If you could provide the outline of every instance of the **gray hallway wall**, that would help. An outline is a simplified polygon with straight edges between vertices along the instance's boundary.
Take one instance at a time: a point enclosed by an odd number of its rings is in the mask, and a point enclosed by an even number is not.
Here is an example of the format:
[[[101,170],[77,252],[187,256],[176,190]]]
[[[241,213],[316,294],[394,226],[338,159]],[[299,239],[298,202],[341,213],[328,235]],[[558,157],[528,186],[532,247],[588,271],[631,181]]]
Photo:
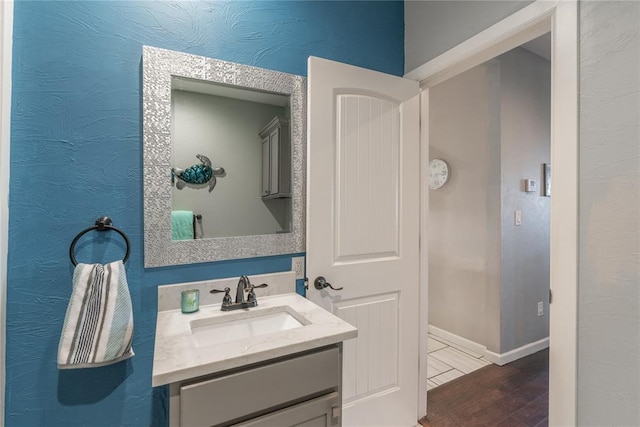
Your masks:
[[[501,149],[501,224],[500,295],[501,302],[500,335],[500,354],[549,337],[549,317],[548,296],[550,271],[549,260],[550,220],[549,216],[550,198],[543,196],[542,189],[543,163],[550,163],[550,62],[519,47],[499,57],[501,69],[500,77]],[[536,179],[538,186],[537,192],[524,192],[524,178]],[[522,225],[514,226],[514,213],[518,209],[522,214]],[[537,302],[543,302],[544,315],[539,317],[537,311]]]
[[[449,164],[451,176],[446,185],[437,190],[429,190],[429,324],[483,345],[487,345],[486,313],[487,287],[490,282],[499,285],[499,200],[499,176],[493,179],[493,188],[498,187],[497,194],[490,198],[491,165],[497,166],[499,174],[500,155],[499,148],[490,152],[489,145],[499,141],[499,109],[496,101],[490,105],[490,96],[497,94],[497,87],[489,87],[491,74],[499,77],[499,68],[482,64],[435,87],[430,92],[430,159],[441,158]],[[497,301],[492,311],[499,310],[499,292],[490,300]],[[492,342],[499,341],[499,333],[495,336]]]
[[[405,14],[405,74],[421,65],[526,6],[533,2],[529,0],[488,0],[454,1],[410,0],[404,2]]]
[[[549,198],[542,195],[541,186],[536,192],[524,192],[523,179],[530,178],[542,183],[542,164],[550,162],[550,62],[523,49],[515,49],[487,63],[474,68],[430,89],[430,158],[442,158],[451,165],[451,179],[443,188],[430,191],[429,227],[430,233],[429,262],[429,324],[482,345],[495,353],[504,353],[548,337],[549,326],[548,303],[549,275]],[[522,211],[522,225],[514,226],[514,210]],[[544,304],[544,315],[537,316],[537,302]]]

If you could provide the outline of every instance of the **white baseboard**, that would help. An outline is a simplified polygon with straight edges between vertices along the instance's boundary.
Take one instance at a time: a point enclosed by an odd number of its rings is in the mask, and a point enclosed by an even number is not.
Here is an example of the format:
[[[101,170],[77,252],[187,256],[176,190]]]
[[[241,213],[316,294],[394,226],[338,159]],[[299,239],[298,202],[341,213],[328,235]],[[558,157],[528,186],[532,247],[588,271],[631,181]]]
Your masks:
[[[496,353],[487,349],[484,345],[475,342],[447,331],[432,325],[428,325],[428,332],[444,339],[456,345],[475,353],[483,355],[485,359],[497,365],[501,366],[549,347],[549,337],[540,340],[503,353]]]
[[[432,325],[428,325],[428,332],[444,339],[473,352],[484,355],[487,348],[483,345],[475,342],[445,330]]]
[[[521,358],[532,354],[549,347],[549,339],[548,337],[532,343],[530,343],[507,352],[499,354],[485,349],[485,358],[495,364],[501,366]]]

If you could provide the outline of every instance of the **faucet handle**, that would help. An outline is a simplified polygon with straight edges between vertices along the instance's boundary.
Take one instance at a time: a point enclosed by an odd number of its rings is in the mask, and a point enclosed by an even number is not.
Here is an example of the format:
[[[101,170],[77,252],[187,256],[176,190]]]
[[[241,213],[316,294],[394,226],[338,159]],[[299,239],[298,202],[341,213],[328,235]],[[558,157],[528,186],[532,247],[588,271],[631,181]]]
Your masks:
[[[225,294],[223,298],[222,305],[228,305],[232,303],[232,300],[230,294],[230,288],[225,286],[224,290],[214,289],[210,290],[210,294],[220,293],[224,292]]]
[[[247,297],[247,302],[251,303],[257,301],[256,299],[256,295],[254,291],[254,289],[259,288],[264,288],[268,287],[268,284],[264,283],[263,284],[257,285],[251,285],[250,288],[249,293]]]

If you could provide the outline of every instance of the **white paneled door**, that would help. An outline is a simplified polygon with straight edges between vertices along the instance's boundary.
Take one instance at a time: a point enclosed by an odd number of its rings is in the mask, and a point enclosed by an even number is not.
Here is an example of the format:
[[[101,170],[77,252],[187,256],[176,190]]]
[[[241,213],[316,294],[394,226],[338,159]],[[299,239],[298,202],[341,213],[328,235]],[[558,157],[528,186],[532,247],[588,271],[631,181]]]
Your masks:
[[[413,426],[417,424],[418,404],[419,322],[419,89],[418,82],[310,56],[308,64],[308,146],[307,269],[310,299],[358,328],[358,337],[344,343],[343,396],[343,426]],[[315,289],[314,282],[320,275],[337,291],[326,285],[322,290]]]

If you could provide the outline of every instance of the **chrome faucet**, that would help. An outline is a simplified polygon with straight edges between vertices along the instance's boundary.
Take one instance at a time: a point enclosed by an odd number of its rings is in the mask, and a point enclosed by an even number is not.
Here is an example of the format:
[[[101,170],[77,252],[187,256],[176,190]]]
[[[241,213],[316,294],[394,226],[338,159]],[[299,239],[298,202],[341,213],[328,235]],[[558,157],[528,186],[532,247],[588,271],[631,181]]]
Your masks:
[[[269,285],[265,283],[255,286],[251,284],[248,276],[244,275],[239,278],[237,288],[235,302],[232,302],[230,294],[230,288],[226,287],[224,290],[212,289],[210,292],[211,294],[225,292],[220,310],[224,311],[228,311],[246,308],[254,307],[258,305],[257,298],[254,289],[259,288],[265,288]],[[244,297],[244,292],[248,290],[249,293],[246,301]]]
[[[243,303],[245,302],[244,295],[244,291],[249,289],[251,285],[248,276],[244,275],[240,277],[240,278],[237,285],[236,295],[235,299],[235,303]]]

